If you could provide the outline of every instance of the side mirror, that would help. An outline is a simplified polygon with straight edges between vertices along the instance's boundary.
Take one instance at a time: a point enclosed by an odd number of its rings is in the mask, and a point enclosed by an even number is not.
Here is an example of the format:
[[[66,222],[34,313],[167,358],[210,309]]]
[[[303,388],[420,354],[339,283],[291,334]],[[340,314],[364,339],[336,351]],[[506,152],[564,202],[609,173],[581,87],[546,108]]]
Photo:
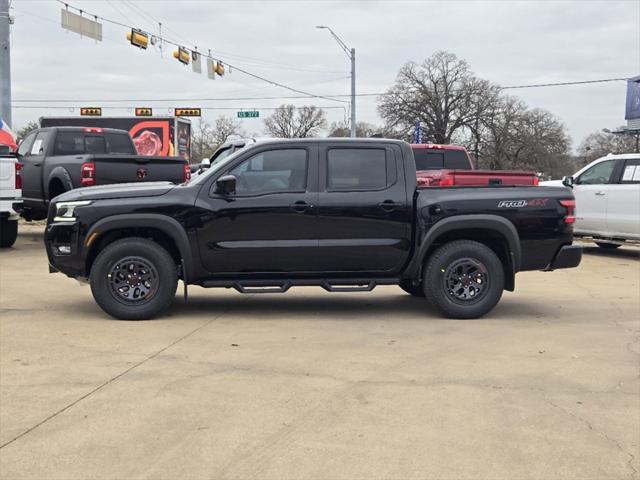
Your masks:
[[[225,196],[234,194],[236,191],[236,177],[233,175],[225,175],[217,179],[215,193],[220,194]]]
[[[562,184],[567,187],[572,188],[573,188],[574,184],[574,180],[572,176],[564,176],[562,180]]]

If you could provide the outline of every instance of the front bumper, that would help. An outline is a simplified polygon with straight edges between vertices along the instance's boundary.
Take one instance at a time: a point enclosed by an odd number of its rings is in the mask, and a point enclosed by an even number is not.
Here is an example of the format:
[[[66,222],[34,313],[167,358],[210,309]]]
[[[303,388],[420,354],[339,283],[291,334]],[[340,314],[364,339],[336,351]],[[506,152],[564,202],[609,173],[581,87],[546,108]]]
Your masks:
[[[580,264],[582,257],[582,247],[575,245],[566,245],[561,247],[551,263],[544,271],[550,271],[558,269],[572,268],[576,267]]]
[[[49,262],[49,269],[50,273],[61,272],[70,277],[76,278],[84,276],[85,258],[85,250],[82,243],[83,233],[83,227],[76,222],[48,223],[45,233],[45,245]]]

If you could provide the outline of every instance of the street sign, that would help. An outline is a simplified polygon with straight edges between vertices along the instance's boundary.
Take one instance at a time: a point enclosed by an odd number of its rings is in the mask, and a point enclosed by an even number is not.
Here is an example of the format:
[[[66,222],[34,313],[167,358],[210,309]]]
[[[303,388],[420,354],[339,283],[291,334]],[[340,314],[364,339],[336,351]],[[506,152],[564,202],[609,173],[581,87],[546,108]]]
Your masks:
[[[176,117],[200,117],[201,115],[201,109],[199,108],[176,108],[174,112]]]
[[[259,118],[259,111],[255,110],[251,111],[238,111],[237,113],[237,117],[240,118]]]
[[[83,116],[101,116],[102,114],[102,109],[99,107],[84,107],[80,108],[80,115]]]

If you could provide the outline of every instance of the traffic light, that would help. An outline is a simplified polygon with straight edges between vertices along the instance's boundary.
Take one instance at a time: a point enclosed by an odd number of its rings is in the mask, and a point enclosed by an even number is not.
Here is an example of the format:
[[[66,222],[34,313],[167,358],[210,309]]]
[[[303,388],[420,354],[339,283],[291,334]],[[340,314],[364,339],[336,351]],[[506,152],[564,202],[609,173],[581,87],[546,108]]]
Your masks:
[[[188,50],[182,47],[179,47],[178,50],[174,51],[173,54],[174,58],[175,58],[182,63],[186,65],[188,65],[190,61],[190,57],[189,52]]]
[[[82,107],[84,108],[80,108],[80,115],[83,116],[101,116],[102,114],[102,109],[99,107]]]
[[[200,117],[201,115],[201,108],[175,108],[174,112],[176,117]]]
[[[225,72],[225,67],[224,65],[221,61],[217,61],[215,67],[215,71],[219,76],[223,76]]]
[[[147,49],[149,42],[149,35],[137,29],[133,29],[127,34],[127,38],[131,44],[139,48],[143,49]]]
[[[139,108],[135,108],[135,115],[138,116],[143,116],[148,117],[152,116],[152,108],[140,107]]]

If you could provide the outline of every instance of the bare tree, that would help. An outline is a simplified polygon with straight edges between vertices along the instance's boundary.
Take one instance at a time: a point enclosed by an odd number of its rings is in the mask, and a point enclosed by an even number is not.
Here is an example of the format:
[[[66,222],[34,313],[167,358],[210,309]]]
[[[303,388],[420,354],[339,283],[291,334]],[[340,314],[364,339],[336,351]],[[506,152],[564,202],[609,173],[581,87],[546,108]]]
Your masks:
[[[582,161],[585,165],[598,158],[611,153],[617,154],[622,153],[627,153],[636,151],[636,138],[631,135],[626,135],[614,134],[608,131],[598,131],[590,134],[584,138],[578,148],[578,154],[582,157]]]
[[[324,111],[320,108],[313,106],[296,107],[293,105],[282,105],[275,110],[273,114],[265,119],[265,129],[268,134],[275,137],[286,138],[304,138],[317,136],[320,130],[326,127],[326,117]]]
[[[367,138],[373,136],[371,135],[382,133],[382,128],[367,122],[356,122],[356,136],[360,138]],[[350,128],[347,122],[333,122],[329,128],[329,137],[350,137]]]
[[[450,143],[454,134],[466,128],[470,129],[477,125],[478,120],[491,108],[499,93],[498,87],[473,75],[466,61],[459,59],[452,53],[440,51],[424,61],[421,65],[411,62],[406,64],[400,69],[395,83],[382,97],[377,111],[385,121],[387,128],[397,131],[401,136],[405,136],[415,128],[416,121],[422,121],[423,136],[426,140],[445,144]]]
[[[239,122],[236,121],[229,117],[220,117],[215,120],[213,125],[201,119],[196,123],[192,127],[191,157],[193,161],[198,162],[204,158],[209,158],[221,144],[222,144],[232,135],[244,136],[245,134]]]

